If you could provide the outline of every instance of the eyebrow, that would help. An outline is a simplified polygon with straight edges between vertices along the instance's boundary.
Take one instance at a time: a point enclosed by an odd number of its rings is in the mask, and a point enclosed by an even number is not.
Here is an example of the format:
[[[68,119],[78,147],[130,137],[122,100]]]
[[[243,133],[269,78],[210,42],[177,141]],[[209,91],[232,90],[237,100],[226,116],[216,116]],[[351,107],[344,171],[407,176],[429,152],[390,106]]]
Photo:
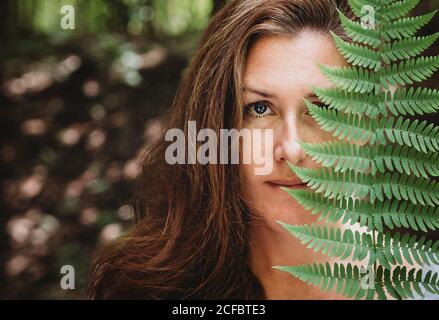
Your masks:
[[[246,91],[257,94],[266,98],[270,98],[274,97],[274,95],[270,93],[257,89],[246,86],[245,87],[244,85],[243,90]],[[319,98],[315,93],[311,91],[305,96],[304,97],[304,98],[309,99],[319,99]]]
[[[266,98],[270,98],[274,96],[274,95],[263,91],[258,89],[251,88],[247,86],[245,86],[244,85],[243,90],[246,91],[257,94]]]

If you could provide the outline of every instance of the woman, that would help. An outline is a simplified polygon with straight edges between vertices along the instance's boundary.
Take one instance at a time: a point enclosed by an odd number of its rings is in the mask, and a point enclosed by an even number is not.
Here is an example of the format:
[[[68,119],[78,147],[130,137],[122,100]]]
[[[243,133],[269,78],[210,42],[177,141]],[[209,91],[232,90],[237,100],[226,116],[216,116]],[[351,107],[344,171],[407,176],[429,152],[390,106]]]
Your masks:
[[[305,284],[286,273],[272,268],[275,265],[295,265],[325,260],[323,256],[312,254],[278,224],[277,220],[292,224],[312,223],[316,218],[278,187],[301,188],[299,178],[288,169],[287,161],[299,166],[310,167],[318,166],[303,151],[297,141],[321,142],[333,139],[331,133],[322,131],[307,111],[303,98],[320,105],[309,86],[326,87],[332,86],[321,73],[316,63],[335,65],[347,64],[332,42],[331,31],[345,39],[336,8],[350,16],[346,2],[333,0],[237,0],[231,2],[213,18],[205,33],[189,70],[178,91],[171,112],[169,128],[182,128],[187,135],[189,121],[195,121],[198,128],[210,128],[217,132],[222,128],[273,129],[272,171],[267,175],[255,175],[255,164],[228,165],[216,164],[169,164],[164,160],[167,146],[164,138],[146,155],[137,187],[136,209],[137,223],[128,234],[103,251],[94,264],[91,281],[91,298],[176,299],[339,299],[338,294],[322,293],[318,288]]]

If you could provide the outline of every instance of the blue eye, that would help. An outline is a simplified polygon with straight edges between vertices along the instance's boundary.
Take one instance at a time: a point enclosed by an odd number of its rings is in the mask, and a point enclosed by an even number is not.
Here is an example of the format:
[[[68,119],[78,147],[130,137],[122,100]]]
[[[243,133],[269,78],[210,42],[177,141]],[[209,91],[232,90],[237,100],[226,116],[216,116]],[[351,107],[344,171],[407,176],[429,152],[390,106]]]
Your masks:
[[[254,106],[254,110],[257,114],[262,115],[268,110],[268,107],[262,104],[258,104]]]
[[[262,102],[255,102],[257,103],[250,104],[245,107],[246,113],[251,116],[257,118],[262,118],[266,116],[274,114],[273,113],[273,112],[269,106],[266,103]]]

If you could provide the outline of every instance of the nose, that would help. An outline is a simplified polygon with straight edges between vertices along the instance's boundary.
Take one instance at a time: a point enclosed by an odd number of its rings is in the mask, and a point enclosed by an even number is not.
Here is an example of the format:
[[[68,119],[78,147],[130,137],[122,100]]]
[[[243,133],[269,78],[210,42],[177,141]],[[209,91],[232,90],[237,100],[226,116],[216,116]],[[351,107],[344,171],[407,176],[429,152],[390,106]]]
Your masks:
[[[274,152],[274,156],[275,160],[279,162],[284,161],[288,161],[295,165],[302,161],[306,155],[303,149],[297,142],[300,138],[299,130],[298,129],[297,120],[289,120],[284,122],[282,130],[280,133],[280,137],[277,139]]]

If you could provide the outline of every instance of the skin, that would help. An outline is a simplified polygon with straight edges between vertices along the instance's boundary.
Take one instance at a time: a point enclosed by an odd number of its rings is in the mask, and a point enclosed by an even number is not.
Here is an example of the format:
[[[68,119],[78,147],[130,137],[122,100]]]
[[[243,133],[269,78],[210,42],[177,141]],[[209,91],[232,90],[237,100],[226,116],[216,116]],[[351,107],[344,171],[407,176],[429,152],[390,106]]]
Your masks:
[[[271,267],[330,261],[326,256],[314,253],[303,245],[278,224],[277,220],[290,224],[308,224],[316,222],[317,217],[312,215],[278,186],[274,186],[267,181],[286,180],[292,183],[301,183],[300,178],[288,168],[287,161],[300,167],[316,168],[321,166],[309,158],[297,142],[318,143],[335,139],[330,132],[323,131],[309,113],[305,104],[303,98],[317,104],[322,104],[317,97],[312,97],[311,85],[318,87],[334,87],[318,68],[317,63],[342,66],[347,64],[343,57],[339,54],[333,41],[330,36],[320,34],[314,31],[304,30],[294,37],[283,37],[277,36],[260,38],[249,51],[244,74],[244,101],[247,112],[244,121],[244,127],[250,129],[274,129],[273,155],[273,171],[268,175],[255,175],[255,164],[242,164],[243,180],[242,195],[248,206],[253,217],[253,221],[250,231],[251,264],[253,270],[263,285],[268,299],[342,299],[341,295],[323,292],[317,287],[306,284],[287,273]]]

